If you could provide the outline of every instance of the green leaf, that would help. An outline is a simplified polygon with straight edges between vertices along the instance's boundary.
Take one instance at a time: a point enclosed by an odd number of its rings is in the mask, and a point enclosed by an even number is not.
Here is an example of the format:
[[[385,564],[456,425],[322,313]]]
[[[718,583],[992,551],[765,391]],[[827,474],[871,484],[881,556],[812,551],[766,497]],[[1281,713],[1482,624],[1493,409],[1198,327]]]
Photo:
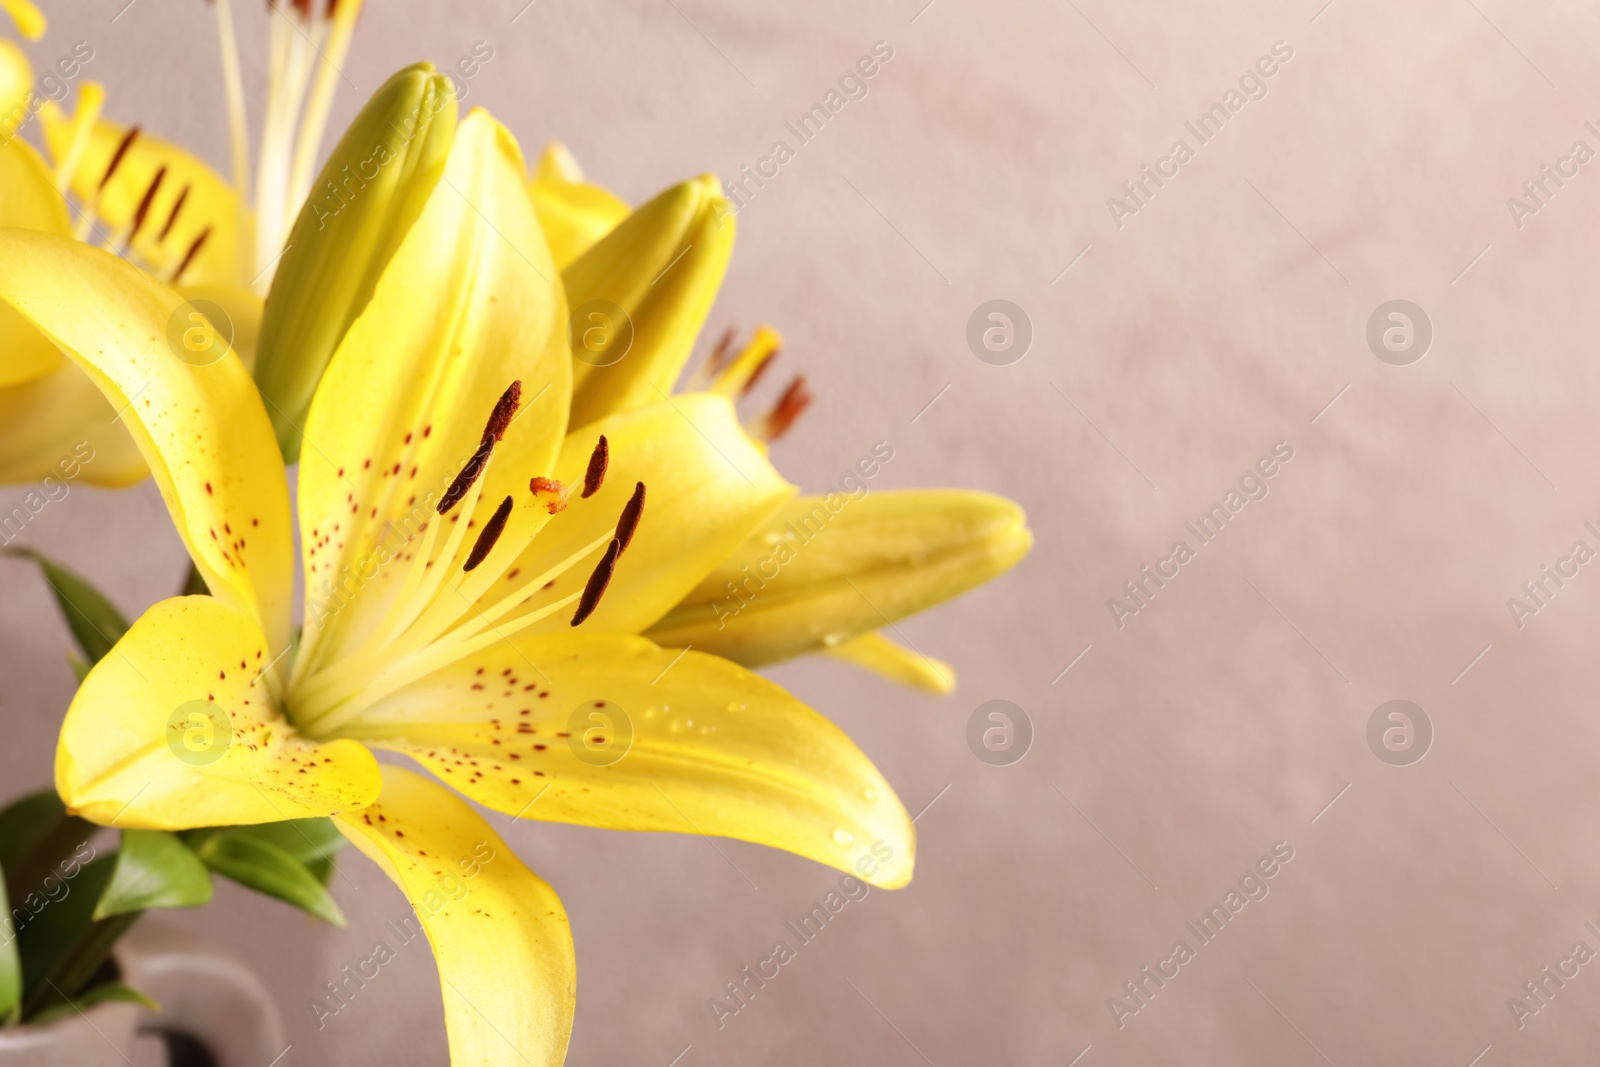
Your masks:
[[[42,990],[49,991],[44,979],[57,980],[70,966],[74,957],[90,955],[79,949],[100,939],[94,928],[106,925],[93,922],[92,911],[104,888],[109,883],[115,864],[115,856],[102,856],[82,868],[74,877],[61,882],[47,894],[40,892],[27,899],[11,901],[13,916],[24,909],[30,916],[18,929],[18,942],[24,976],[25,1004]],[[75,990],[63,990],[69,995]]]
[[[11,866],[23,852],[38,842],[49,824],[65,815],[64,807],[53,789],[47,789],[18,798],[0,811],[0,866]]]
[[[123,830],[114,875],[95,908],[93,917],[97,920],[154,907],[178,908],[200,905],[211,900],[213,889],[210,875],[205,866],[176,834],[167,831]]]
[[[18,1016],[22,994],[22,976],[20,955],[12,923],[9,904],[3,885],[0,880],[0,940],[4,940],[0,947],[0,1027],[15,1022]]]
[[[139,1004],[153,1011],[160,1011],[160,1005],[143,993],[119,981],[109,981],[91,987],[72,1000],[55,1004],[38,1012],[29,1022],[36,1024],[43,1024],[62,1017],[73,1014],[103,1002],[122,1002]]]
[[[30,915],[37,901],[56,895],[55,884],[76,875],[80,867],[94,857],[93,849],[86,844],[98,828],[79,817],[68,815],[53,790],[44,790],[20,798],[0,811],[0,867],[4,872],[4,888],[14,909],[25,907]]]
[[[344,927],[345,920],[340,909],[317,874],[293,854],[260,834],[248,832],[259,828],[240,827],[220,830],[191,843],[200,859],[212,870],[247,887],[289,903],[333,925]]]
[[[243,826],[192,830],[181,835],[190,847],[198,849],[205,841],[222,834],[256,839],[278,847],[302,864],[326,886],[332,876],[334,856],[349,843],[330,818],[316,817]]]
[[[129,623],[106,597],[80,576],[31,549],[23,548],[6,548],[4,554],[32,560],[39,566],[54,592],[59,606],[79,646],[90,663],[96,663],[107,654],[129,627]]]

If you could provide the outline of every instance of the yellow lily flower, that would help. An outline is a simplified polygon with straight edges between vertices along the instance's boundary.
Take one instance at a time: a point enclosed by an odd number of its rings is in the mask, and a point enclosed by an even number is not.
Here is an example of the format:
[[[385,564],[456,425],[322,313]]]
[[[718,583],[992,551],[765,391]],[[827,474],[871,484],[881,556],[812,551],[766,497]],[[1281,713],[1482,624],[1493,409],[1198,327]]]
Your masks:
[[[261,396],[233,354],[202,367],[174,358],[160,331],[182,296],[113,256],[57,236],[0,230],[0,297],[48,337],[121,409],[211,596],[176,597],[151,607],[87,676],[64,720],[56,764],[56,787],[69,808],[101,824],[168,830],[329,815],[417,904],[438,958],[453,1063],[560,1063],[571,1023],[576,972],[560,902],[444,784],[376,763],[373,748],[404,754],[472,800],[510,815],[603,827],[729,836],[785,849],[893,889],[910,881],[915,855],[912,823],[888,783],[839,729],[773,684],[715,655],[665,650],[641,636],[794,495],[719,394],[686,395],[618,413],[567,434],[572,379],[564,295],[527,191],[525,163],[511,135],[480,111],[457,126],[441,178],[331,360],[307,414],[297,500],[307,599],[303,634],[291,650],[292,535],[286,472]],[[441,899],[441,879],[477,859],[465,897]]]
[[[841,491],[795,500],[743,543],[646,634],[662,646],[696,648],[754,667],[813,652],[824,652],[900,683],[942,694],[954,691],[954,669],[877,632],[910,615],[955,597],[1007,571],[1025,556],[1034,542],[1020,507],[995,495],[949,490],[869,492],[869,483],[886,457],[876,453],[842,479]],[[569,234],[585,237],[561,276],[574,312],[574,427],[663,400],[681,376],[725,273],[734,238],[734,214],[710,175],[669,188],[620,222],[592,195],[586,210],[539,180],[531,188],[542,218],[560,208]],[[783,342],[777,330],[763,326],[735,353],[728,333],[689,384],[732,399],[747,395],[775,361]],[[812,400],[802,376],[794,378],[771,407],[745,427],[760,449],[786,432]],[[540,168],[579,174],[565,148],[553,144]]]
[[[55,101],[32,102],[32,69],[16,46],[0,40],[0,115],[38,113],[43,140],[54,162],[53,171],[17,136],[0,141],[0,225],[94,240],[178,287],[191,301],[174,336],[193,337],[191,322],[202,329],[200,346],[209,351],[222,347],[204,330],[218,308],[228,322],[209,324],[231,337],[233,349],[252,363],[266,294],[285,234],[310,188],[337,76],[362,6],[360,0],[272,4],[268,100],[259,148],[253,201],[242,85],[229,0],[216,0],[232,144],[233,176],[226,179],[189,152],[143,131],[102,118],[105,89],[92,81],[81,85],[76,112],[68,116]],[[76,466],[82,480],[112,488],[135,484],[148,473],[133,442],[97,389],[42,336],[0,308],[0,483],[31,481],[56,473],[64,459],[91,457]],[[37,38],[46,21],[27,0],[2,0],[24,33]],[[76,222],[70,220],[62,191],[70,191],[81,206]]]

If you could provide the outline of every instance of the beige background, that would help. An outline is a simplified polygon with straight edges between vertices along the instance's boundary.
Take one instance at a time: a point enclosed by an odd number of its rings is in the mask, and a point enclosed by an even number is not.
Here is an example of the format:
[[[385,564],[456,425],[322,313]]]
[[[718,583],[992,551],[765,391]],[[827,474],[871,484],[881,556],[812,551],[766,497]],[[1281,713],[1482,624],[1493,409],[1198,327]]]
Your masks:
[[[705,1003],[837,882],[834,872],[754,846],[546,825],[508,826],[506,836],[567,901],[580,956],[572,1064],[1069,1064],[1573,1064],[1592,1061],[1600,1031],[1600,966],[1588,965],[1519,1031],[1505,1002],[1580,939],[1600,951],[1600,799],[1593,635],[1600,626],[1600,567],[1589,565],[1519,631],[1505,601],[1599,524],[1600,378],[1592,352],[1600,163],[1589,164],[1519,230],[1505,202],[1600,120],[1600,19],[1589,5],[1475,0],[1007,4],[574,2],[476,4],[373,3],[347,65],[337,122],[394,68],[421,57],[448,65],[480,39],[496,49],[470,96],[509,123],[531,154],[550,136],[566,138],[594,176],[635,201],[687,174],[751,165],[879,39],[895,58],[742,212],[740,244],[713,323],[778,323],[820,402],[775,454],[780,467],[812,489],[832,481],[879,438],[897,449],[878,484],[980,486],[1021,500],[1039,537],[1032,557],[992,587],[902,626],[914,642],[962,672],[958,696],[934,700],[820,660],[771,672],[855,737],[922,817],[915,883],[854,904],[720,1032]],[[290,1017],[294,1064],[443,1062],[439,994],[427,949],[412,946],[320,1033],[307,1002],[407,907],[374,868],[351,855],[336,886],[350,929],[319,928],[277,904],[228,888],[192,921],[252,957]],[[210,12],[190,2],[57,4],[41,59],[90,39],[113,114],[227,159]],[[0,563],[0,768],[6,793],[47,782],[54,727],[72,691],[66,637],[34,572]],[[177,589],[186,562],[149,486],[118,495],[79,489],[38,517],[26,537],[101,582],[130,614]],[[1280,440],[1295,459],[1123,630],[1104,604]],[[1171,946],[1276,841],[1295,851],[1269,888],[1119,1031],[1105,1002]],[[1267,88],[1119,230],[1105,201],[1156,159],[1277,40],[1294,50]],[[964,741],[968,714],[994,697],[1018,702],[1037,730],[1031,752],[1010,768],[980,763]],[[1431,351],[1411,367],[1380,363],[1363,339],[1369,313],[1395,297],[1421,304],[1435,327]],[[963,340],[971,310],[997,296],[1026,308],[1036,340],[1014,366],[982,364]],[[1396,768],[1368,750],[1367,717],[1393,697],[1418,702],[1436,731],[1425,760]],[[258,115],[265,12],[244,3],[248,71]]]

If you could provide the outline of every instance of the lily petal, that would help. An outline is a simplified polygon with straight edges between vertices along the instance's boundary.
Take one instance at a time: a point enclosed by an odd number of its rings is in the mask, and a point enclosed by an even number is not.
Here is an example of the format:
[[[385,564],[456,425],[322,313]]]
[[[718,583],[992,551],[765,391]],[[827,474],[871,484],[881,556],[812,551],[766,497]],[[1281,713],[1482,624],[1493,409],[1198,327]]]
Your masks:
[[[877,632],[868,632],[826,650],[826,654],[868,670],[894,682],[938,695],[950,695],[956,688],[955,670],[947,663],[927,656],[897,643]]]
[[[557,267],[563,271],[629,215],[628,205],[609,191],[584,181],[581,170],[565,145],[552,141],[547,147],[529,184],[529,191]]]
[[[380,280],[369,304],[344,338],[316,392],[305,428],[299,499],[308,602],[297,674],[331,661],[384,618],[405,566],[384,566],[410,535],[435,516],[435,505],[478,446],[487,418],[512,381],[522,381],[522,406],[489,463],[477,511],[451,518],[481,527],[506,494],[525,500],[529,476],[547,472],[563,438],[571,377],[560,288],[523,183],[525,167],[514,139],[484,111],[474,111],[460,123],[442,179]],[[350,607],[330,614],[321,607],[327,593],[348,588],[351,582],[363,588]]]
[[[494,810],[527,817],[614,829],[682,832],[731,837],[777,847],[860,876],[874,885],[895,888],[910,881],[914,858],[914,829],[899,799],[870,761],[840,729],[774,684],[725,660],[695,652],[666,651],[639,637],[570,633],[506,640],[390,696],[336,733],[406,753],[463,793]]]
[[[0,0],[0,9],[5,10],[15,23],[23,36],[31,40],[37,40],[43,35],[47,26],[46,19],[38,8],[28,0]]]
[[[801,497],[790,503],[713,572],[646,635],[669,648],[693,646],[753,667],[830,647],[959,595],[1005,572],[1028,552],[1033,540],[1020,507],[1003,498],[965,490],[883,491],[853,501],[838,493]]]
[[[608,439],[610,464],[601,489],[587,500],[573,499],[567,509],[555,517],[514,563],[523,582],[529,582],[602,536],[616,521],[639,481],[647,486],[643,517],[634,540],[620,559],[607,592],[585,627],[591,631],[638,633],[662,617],[796,492],[741,429],[737,414],[726,397],[690,393],[599,421],[569,435],[555,466],[555,477],[568,486],[582,486],[586,466],[601,434]],[[582,589],[602,549],[596,548],[589,557],[561,575],[547,593],[533,599],[531,610]],[[564,615],[536,624],[535,632],[565,630],[569,617]]]
[[[25,115],[33,92],[32,69],[27,57],[20,47],[10,40],[0,39],[0,115]],[[15,136],[14,124],[8,136]]]
[[[56,788],[69,809],[97,823],[125,828],[178,830],[203,826],[249,824],[326,815],[363,807],[377,797],[381,783],[376,761],[365,747],[350,741],[319,744],[297,736],[280,713],[269,690],[271,660],[267,641],[255,619],[210,596],[167,599],[148,610],[86,677],[66,715],[57,747]]]
[[[705,175],[669,188],[637,209],[561,273],[574,318],[574,389],[571,425],[578,428],[608,415],[653,403],[672,390],[712,305],[731,257],[736,222],[714,176]],[[605,324],[607,341],[602,351],[585,343],[591,321]],[[630,335],[631,340],[621,358],[616,357],[611,340]],[[618,308],[626,318],[626,327],[612,322]]]
[[[477,812],[444,787],[414,772],[386,765],[380,799],[365,811],[337,816],[335,825],[400,887],[414,907],[432,946],[440,977],[452,1065],[526,1064],[530,1067],[557,1067],[565,1060],[575,1007],[576,963],[569,922],[556,892],[526,867]]]
[[[136,443],[117,417],[118,413],[96,385],[80,368],[64,359],[57,368],[39,378],[0,389],[0,484],[39,482],[47,478],[69,482],[75,479],[106,488],[124,488],[141,482],[150,473]],[[0,305],[0,311],[12,313],[9,305]],[[53,483],[47,481],[44,488],[53,490]]]
[[[203,301],[215,304],[222,309],[227,321],[214,323],[217,329],[231,333],[233,350],[247,370],[253,370],[257,356],[264,308],[263,298],[250,288],[230,285],[180,285],[179,291],[188,301],[198,304]]]
[[[17,230],[0,230],[0,296],[72,358],[116,408],[151,469],[176,526],[208,587],[231,605],[261,620],[273,658],[287,645],[292,577],[291,536],[286,482],[271,428],[249,375],[231,351],[207,366],[194,366],[175,355],[168,338],[169,324],[182,309],[182,298],[121,259],[75,241]]]
[[[65,201],[57,191],[48,168],[35,150],[19,138],[0,141],[0,227],[18,228],[68,237],[72,231]],[[66,364],[56,347],[8,306],[0,306],[0,388],[37,378]]]
[[[132,245],[135,251],[164,278],[170,277],[203,233],[208,234],[181,277],[187,284],[244,284],[239,249],[240,206],[237,193],[226,179],[189,152],[141,130],[124,155],[110,181],[100,190],[99,185],[129,128],[102,118],[97,121],[71,177],[71,190],[82,202],[94,201],[96,213],[119,241],[130,227],[139,205],[162,167],[166,171],[147,211],[146,222]],[[46,145],[58,165],[71,150],[77,126],[55,102],[47,102],[40,114]],[[245,220],[253,227],[253,214],[246,212]],[[181,196],[182,208],[172,218]]]

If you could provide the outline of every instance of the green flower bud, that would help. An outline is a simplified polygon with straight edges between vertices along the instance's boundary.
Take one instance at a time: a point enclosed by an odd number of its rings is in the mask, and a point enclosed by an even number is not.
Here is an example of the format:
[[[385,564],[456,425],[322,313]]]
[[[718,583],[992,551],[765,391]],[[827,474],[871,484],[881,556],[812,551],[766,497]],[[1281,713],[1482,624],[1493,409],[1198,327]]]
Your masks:
[[[808,653],[843,647],[848,641],[967,592],[1012,568],[1034,543],[1022,509],[1009,500],[972,490],[877,491],[854,499],[841,493],[798,497],[785,506],[644,635],[664,647],[693,647],[753,668]]]
[[[394,74],[375,94],[351,124],[316,181],[291,230],[266,302],[255,374],[284,457],[289,464],[299,459],[301,427],[320,379],[346,333],[370,299],[381,274],[420,213],[443,172],[457,123],[457,100],[448,78],[421,62]]]
[[[570,426],[577,428],[608,415],[660,401],[672,388],[689,357],[728,266],[735,234],[734,216],[713,175],[703,175],[667,189],[637,209],[562,272],[571,317],[574,378]]]

